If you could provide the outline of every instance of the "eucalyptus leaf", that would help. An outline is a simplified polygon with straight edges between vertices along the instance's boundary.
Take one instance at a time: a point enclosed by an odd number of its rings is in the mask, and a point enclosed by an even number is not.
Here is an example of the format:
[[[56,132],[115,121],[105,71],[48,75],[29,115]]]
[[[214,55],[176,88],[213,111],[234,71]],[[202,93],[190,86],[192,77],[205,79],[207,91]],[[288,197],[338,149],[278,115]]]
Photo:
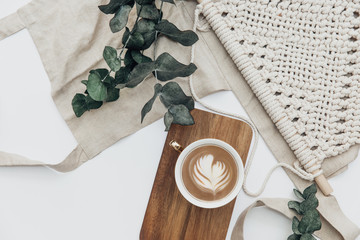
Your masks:
[[[96,101],[92,99],[88,94],[86,97],[86,101],[88,110],[95,109],[97,109],[101,107],[103,103],[102,101]]]
[[[300,238],[300,240],[317,240],[310,234],[303,234]]]
[[[119,70],[121,66],[121,62],[118,58],[116,49],[113,48],[109,46],[106,46],[103,52],[103,56],[106,62],[111,69],[111,70],[115,72]]]
[[[124,84],[128,82],[129,80],[129,75],[131,71],[129,67],[127,66],[125,67],[121,67],[119,71],[116,72],[115,77],[115,84]]]
[[[133,49],[142,49],[140,48],[144,45],[144,41],[145,42],[143,37],[139,32],[135,32],[132,34],[130,34],[130,31],[127,27],[122,38],[122,43],[128,47],[128,48]]]
[[[166,20],[161,20],[155,27],[155,29],[159,32],[163,34],[172,40],[178,42],[183,45],[186,46],[190,46],[194,44],[199,39],[196,33],[190,30],[182,31],[181,31],[173,24]]]
[[[142,5],[136,4],[137,10],[137,14],[141,17],[145,19],[148,19],[155,20],[159,19],[160,15],[160,11],[156,8],[155,4],[150,4]],[[141,8],[141,12],[140,10]]]
[[[154,32],[156,31],[155,28],[156,24],[151,20],[145,19],[140,19],[136,25],[136,32],[138,32],[142,34],[150,32]]]
[[[149,4],[153,3],[156,1],[154,0],[135,0],[136,3],[140,5]]]
[[[300,210],[300,203],[296,201],[289,201],[288,204],[289,209],[291,209],[295,210],[298,214],[302,214],[302,212]]]
[[[144,55],[138,50],[132,50],[131,53],[132,59],[137,63],[152,62],[152,59]]]
[[[291,235],[286,239],[289,240],[300,240],[301,235],[300,237],[300,235],[296,235],[295,233]]]
[[[133,0],[111,0],[107,5],[103,5],[99,6],[99,8],[103,13],[108,14],[113,14],[117,12],[121,6],[131,3],[133,4]]]
[[[94,69],[96,70],[92,70],[88,73],[95,73],[99,75],[101,79],[102,80],[106,78],[109,74],[109,71],[106,69]]]
[[[129,80],[126,84],[126,87],[131,88],[135,87],[143,81],[154,69],[154,62],[151,62],[147,63],[141,63],[135,66],[133,70],[131,72],[129,76]]]
[[[144,40],[144,45],[140,48],[143,50],[149,48],[151,45],[155,40],[156,31],[155,28],[155,23],[151,20],[145,19],[141,19],[136,25],[136,32],[140,33],[143,36]]]
[[[110,102],[118,100],[120,96],[120,89],[113,87],[109,87],[107,90],[107,95],[106,102]]]
[[[83,83],[86,87],[87,85],[87,80],[82,80],[81,83]]]
[[[87,88],[88,94],[89,92],[90,97],[96,101],[102,101],[106,99],[107,95],[107,89],[103,82],[101,81],[100,76],[99,74],[95,73],[90,73],[88,80]]]
[[[128,21],[128,17],[132,7],[128,5],[124,5],[123,7],[122,5],[115,15],[111,20],[109,24],[110,24],[111,31],[114,33],[121,31],[126,25]]]
[[[301,198],[299,199],[304,199],[303,195],[302,194],[299,190],[295,189],[293,189],[293,191],[296,197]]]
[[[128,50],[127,51],[124,58],[124,64],[131,70],[137,65],[136,61],[132,58],[131,50],[130,49]]]
[[[298,229],[299,224],[300,222],[296,216],[293,217],[292,225],[292,229],[295,234],[300,235],[301,235],[301,234]]]
[[[303,197],[306,199],[312,194],[316,194],[317,190],[316,184],[314,182],[313,184],[306,188],[303,193]]]
[[[165,81],[173,79],[177,77],[186,77],[194,73],[197,68],[193,63],[188,64],[190,65],[185,65],[179,62],[170,55],[169,53],[165,52],[158,57],[155,62],[156,72],[157,70],[157,76],[160,81]]]
[[[308,233],[312,234],[313,232],[321,229],[321,225],[320,216],[317,210],[315,209],[306,211],[300,222],[298,228],[299,231],[304,234],[304,233]]]
[[[116,86],[114,78],[110,76],[107,76],[103,82],[106,87],[114,87]]]
[[[167,2],[175,5],[175,4],[174,0],[160,0],[163,2]]]
[[[300,211],[304,213],[305,212],[309,210],[312,210],[317,208],[319,204],[319,202],[315,195],[315,193],[313,193],[302,202],[300,204]]]
[[[169,111],[165,113],[164,118],[164,122],[166,129],[165,127],[165,131],[169,131],[169,130],[174,119],[174,118],[170,112]]]
[[[83,113],[87,111],[88,110],[87,106],[86,99],[85,95],[79,93],[75,95],[72,101],[72,104],[73,110],[76,116],[79,117],[83,115]]]
[[[187,126],[185,125],[190,125],[194,124],[194,120],[190,113],[188,108],[184,105],[173,105],[168,109],[169,113],[173,116],[173,123]]]
[[[152,108],[154,102],[156,98],[159,94],[161,92],[162,88],[161,84],[157,83],[154,87],[154,94],[152,98],[146,103],[142,109],[141,114],[141,123],[143,122],[144,118],[148,112],[150,112]]]
[[[194,107],[194,101],[192,97],[186,96],[182,89],[181,88],[178,83],[174,82],[169,82],[164,85],[161,93],[160,98],[161,102],[168,108],[172,105],[177,105],[181,104],[186,106],[190,111],[195,108]]]
[[[86,96],[82,94],[76,94],[73,99],[72,102],[72,106],[76,116],[78,117],[82,116],[84,112],[88,111],[91,109],[96,109],[102,106],[102,102],[97,101],[93,100],[90,96]]]

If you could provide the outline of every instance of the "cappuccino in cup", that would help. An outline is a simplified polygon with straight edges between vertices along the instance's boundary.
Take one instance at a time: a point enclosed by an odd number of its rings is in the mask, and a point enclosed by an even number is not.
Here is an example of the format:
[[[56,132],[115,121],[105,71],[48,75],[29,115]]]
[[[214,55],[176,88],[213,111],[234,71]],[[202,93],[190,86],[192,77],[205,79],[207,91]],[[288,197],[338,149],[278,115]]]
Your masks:
[[[177,161],[175,171],[175,179],[178,187],[183,196],[190,202],[197,206],[207,208],[214,208],[222,206],[226,204],[235,198],[241,189],[243,180],[243,167],[241,159],[238,153],[228,144],[222,141],[215,139],[202,139],[191,144],[182,151]]]

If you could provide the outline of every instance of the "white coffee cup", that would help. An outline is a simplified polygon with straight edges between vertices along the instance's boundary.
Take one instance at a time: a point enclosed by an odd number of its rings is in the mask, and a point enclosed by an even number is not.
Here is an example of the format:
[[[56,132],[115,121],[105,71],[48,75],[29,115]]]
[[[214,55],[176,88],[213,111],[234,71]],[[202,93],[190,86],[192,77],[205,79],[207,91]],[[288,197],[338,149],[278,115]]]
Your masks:
[[[244,170],[242,161],[240,156],[234,148],[226,142],[216,139],[206,138],[208,139],[202,139],[194,142],[189,145],[184,149],[175,141],[171,141],[170,144],[173,148],[181,153],[178,158],[175,168],[175,180],[178,188],[183,197],[188,201],[193,204],[199,207],[206,208],[217,208],[225,205],[233,200],[237,196],[240,191],[242,187],[244,176]],[[228,152],[232,156],[236,163],[238,176],[237,177],[237,181],[231,192],[223,198],[217,200],[209,201],[202,200],[195,197],[189,192],[184,184],[182,177],[182,169],[184,161],[190,152],[201,146],[207,146],[212,145],[220,147]]]

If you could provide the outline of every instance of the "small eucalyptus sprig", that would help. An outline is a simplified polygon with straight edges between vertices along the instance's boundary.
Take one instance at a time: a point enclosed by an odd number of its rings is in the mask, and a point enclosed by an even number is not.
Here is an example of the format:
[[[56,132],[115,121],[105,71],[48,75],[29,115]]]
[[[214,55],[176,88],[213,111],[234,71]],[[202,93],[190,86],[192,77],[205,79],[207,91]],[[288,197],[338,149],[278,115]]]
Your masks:
[[[103,52],[103,57],[109,68],[110,69],[95,69],[91,70],[87,80],[80,81],[87,87],[84,93],[77,93],[72,100],[72,106],[76,116],[80,117],[87,111],[100,108],[104,102],[110,102],[118,100],[120,96],[120,90],[126,88],[134,88],[144,81],[152,73],[158,81],[167,83],[163,85],[157,83],[154,87],[154,95],[144,106],[141,112],[141,122],[143,121],[146,114],[151,111],[154,101],[158,96],[163,104],[168,110],[164,117],[164,121],[167,131],[172,123],[184,125],[190,125],[194,124],[194,120],[190,113],[194,106],[194,101],[191,96],[186,96],[180,86],[175,82],[167,82],[178,77],[185,77],[189,76],[195,72],[197,68],[193,63],[186,65],[179,62],[167,52],[155,57],[155,49],[153,59],[144,55],[144,51],[154,44],[156,49],[156,42],[160,36],[164,36],[171,40],[179,43],[184,46],[191,46],[198,40],[198,36],[192,30],[181,31],[173,24],[167,20],[163,19],[163,14],[162,9],[164,2],[175,4],[174,0],[160,0],[160,8],[156,7],[155,0],[112,0],[106,5],[98,6],[104,14],[114,14],[114,17],[109,21],[110,28],[113,33],[119,32],[125,28],[121,41],[123,45],[119,52],[114,48],[110,46],[106,46]],[[135,5],[136,6],[137,18],[131,31],[127,26],[129,14]]]
[[[292,229],[294,233],[287,238],[289,240],[315,240],[312,234],[316,231],[321,229],[321,224],[319,212],[315,209],[318,207],[319,203],[318,199],[316,197],[317,188],[315,183],[305,189],[303,193],[294,188],[294,194],[299,198],[304,200],[302,202],[294,201],[288,201],[288,207],[293,210],[297,212],[300,216],[302,216],[300,221],[295,215],[292,222]]]

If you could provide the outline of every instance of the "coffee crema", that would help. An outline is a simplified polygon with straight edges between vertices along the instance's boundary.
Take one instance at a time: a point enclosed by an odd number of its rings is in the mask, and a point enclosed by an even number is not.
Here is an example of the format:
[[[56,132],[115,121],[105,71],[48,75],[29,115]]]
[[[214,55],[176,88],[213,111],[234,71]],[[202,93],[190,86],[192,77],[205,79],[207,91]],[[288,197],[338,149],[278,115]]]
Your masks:
[[[196,148],[188,154],[183,162],[182,171],[182,180],[188,192],[196,198],[205,201],[211,201],[218,200],[227,196],[232,191],[236,184],[238,179],[238,169],[236,161],[232,155],[226,150],[218,146],[212,145],[204,145]]]

